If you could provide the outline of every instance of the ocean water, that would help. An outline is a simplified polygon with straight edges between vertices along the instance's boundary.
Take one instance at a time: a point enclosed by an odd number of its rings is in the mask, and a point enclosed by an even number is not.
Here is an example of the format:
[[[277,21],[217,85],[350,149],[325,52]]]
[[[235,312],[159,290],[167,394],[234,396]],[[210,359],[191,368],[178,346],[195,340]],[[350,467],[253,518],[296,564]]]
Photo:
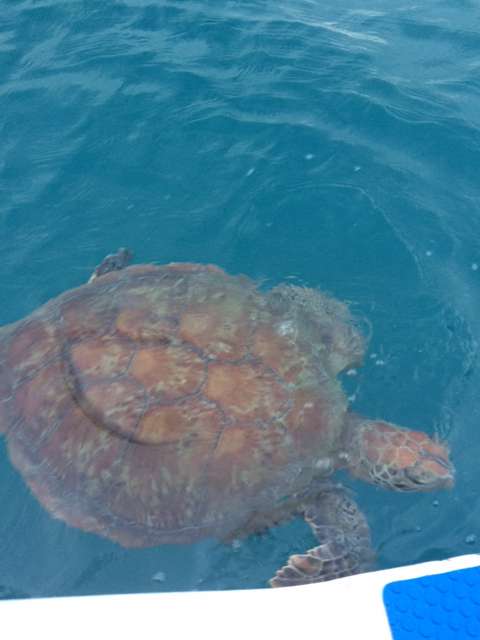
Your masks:
[[[202,2],[194,0],[10,0],[3,5],[0,26],[0,325],[19,319],[60,292],[83,283],[104,255],[127,244],[140,262],[180,260],[217,263],[225,269],[273,284],[290,279],[350,301],[353,311],[370,322],[372,334],[364,368],[344,381],[357,411],[428,431],[448,440],[457,469],[456,488],[436,494],[393,494],[346,479],[369,518],[381,568],[480,550],[479,456],[480,374],[477,355],[480,332],[480,6],[467,0],[387,3],[376,0],[302,0]],[[193,545],[129,550],[56,521],[36,502],[8,460],[3,442],[0,446],[0,593],[3,597],[261,587],[292,551],[300,552],[315,545],[308,527],[298,519],[232,546],[209,540]]]

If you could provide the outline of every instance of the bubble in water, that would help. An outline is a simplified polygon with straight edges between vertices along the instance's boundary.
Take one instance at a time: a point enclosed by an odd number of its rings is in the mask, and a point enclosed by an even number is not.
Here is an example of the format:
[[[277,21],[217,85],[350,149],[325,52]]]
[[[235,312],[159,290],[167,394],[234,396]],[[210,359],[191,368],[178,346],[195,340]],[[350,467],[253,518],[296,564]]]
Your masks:
[[[157,582],[165,582],[166,578],[166,576],[165,572],[161,571],[159,571],[152,576],[152,580],[156,581]]]
[[[475,543],[477,539],[475,534],[470,534],[466,536],[465,541],[466,544],[473,544]]]

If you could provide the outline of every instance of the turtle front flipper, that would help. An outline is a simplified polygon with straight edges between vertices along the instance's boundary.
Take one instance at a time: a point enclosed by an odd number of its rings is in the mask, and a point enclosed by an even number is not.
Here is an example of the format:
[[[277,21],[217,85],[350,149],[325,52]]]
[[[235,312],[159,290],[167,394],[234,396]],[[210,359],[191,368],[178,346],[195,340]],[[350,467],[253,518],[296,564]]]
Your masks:
[[[325,581],[362,572],[371,568],[374,558],[368,525],[365,517],[351,497],[341,488],[333,488],[321,494],[309,505],[305,508],[304,516],[320,544],[303,554],[291,556],[287,564],[277,571],[275,575],[269,582],[271,587],[291,586]]]
[[[123,269],[131,262],[133,255],[129,249],[124,248],[120,248],[116,253],[107,255],[95,269],[88,282],[89,283],[106,274],[115,271]]]

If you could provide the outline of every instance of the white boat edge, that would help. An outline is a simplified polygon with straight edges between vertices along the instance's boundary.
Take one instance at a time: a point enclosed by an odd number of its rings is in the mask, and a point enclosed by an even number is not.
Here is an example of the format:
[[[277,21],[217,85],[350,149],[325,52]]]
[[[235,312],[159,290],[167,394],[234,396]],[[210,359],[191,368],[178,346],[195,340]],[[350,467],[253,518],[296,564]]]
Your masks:
[[[480,554],[469,554],[441,561],[435,561],[372,572],[312,585],[275,589],[157,593],[6,600],[0,602],[0,615],[2,623],[2,636],[6,638],[46,638],[50,640],[110,638],[117,640],[133,640],[140,638],[170,640],[196,638],[207,638],[211,640],[263,639],[290,640],[294,637],[317,637],[331,640],[367,637],[371,640],[391,640],[391,634],[382,598],[383,587],[390,582],[480,566]]]

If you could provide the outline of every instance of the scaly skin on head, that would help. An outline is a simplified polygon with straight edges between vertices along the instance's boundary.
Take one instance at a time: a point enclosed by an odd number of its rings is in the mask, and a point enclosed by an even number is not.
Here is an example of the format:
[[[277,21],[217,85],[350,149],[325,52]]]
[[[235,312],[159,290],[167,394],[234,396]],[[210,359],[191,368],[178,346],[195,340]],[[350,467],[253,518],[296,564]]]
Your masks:
[[[432,439],[425,433],[399,427],[386,421],[365,419],[354,415],[349,415],[345,443],[345,456],[346,466],[352,475],[360,479],[391,490],[406,491],[428,491],[451,487],[454,482],[454,468],[449,459],[448,449],[442,444]]]

